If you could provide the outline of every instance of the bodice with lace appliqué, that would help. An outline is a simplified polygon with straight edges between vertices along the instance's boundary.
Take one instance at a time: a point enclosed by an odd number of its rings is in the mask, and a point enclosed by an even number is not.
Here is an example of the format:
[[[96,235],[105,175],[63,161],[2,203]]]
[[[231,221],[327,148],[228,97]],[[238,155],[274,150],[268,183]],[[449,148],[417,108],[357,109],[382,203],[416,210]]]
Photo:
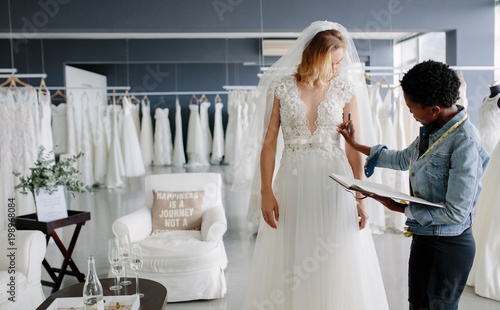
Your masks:
[[[294,76],[284,76],[275,82],[274,92],[277,98],[280,102],[280,120],[285,146],[283,152],[282,161],[295,160],[300,160],[304,152],[316,151],[323,157],[327,159],[341,155],[343,151],[340,147],[340,135],[337,131],[337,126],[343,122],[343,109],[346,103],[350,101],[354,91],[353,86],[351,82],[341,77],[337,77],[331,80],[329,87],[324,96],[324,100],[318,105],[317,118],[315,122],[316,128],[313,133],[308,129],[309,121],[306,116],[306,107],[300,96],[300,91]]]

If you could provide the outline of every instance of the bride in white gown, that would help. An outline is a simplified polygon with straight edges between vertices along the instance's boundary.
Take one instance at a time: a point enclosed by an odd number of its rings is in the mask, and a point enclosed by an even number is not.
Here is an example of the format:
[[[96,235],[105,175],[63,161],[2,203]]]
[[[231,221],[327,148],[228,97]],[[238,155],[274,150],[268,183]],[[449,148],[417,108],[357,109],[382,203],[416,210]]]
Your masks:
[[[337,129],[350,111],[355,125],[363,121],[358,117],[358,103],[363,85],[357,85],[345,76],[338,76],[340,65],[346,70],[356,70],[352,66],[356,60],[357,54],[348,33],[341,25],[329,22],[315,22],[303,32],[292,48],[274,66],[274,73],[270,73],[271,81],[264,77],[259,84],[269,86],[267,91],[260,90],[266,105],[257,107],[260,114],[271,103],[270,118],[263,117],[261,122],[267,129],[263,143],[260,160],[262,204],[262,216],[252,262],[251,276],[243,309],[269,309],[296,310],[300,309],[331,310],[338,309],[381,310],[388,309],[387,301],[376,254],[367,219],[366,207],[362,199],[357,207],[355,197],[328,178],[330,172],[360,178],[362,174],[362,159],[349,149],[344,152]],[[284,147],[275,179],[272,183],[279,136],[280,127],[284,138]],[[248,149],[243,152],[247,159],[253,154]],[[299,68],[291,72],[285,68],[293,68],[300,62]],[[364,113],[363,102],[359,110]]]

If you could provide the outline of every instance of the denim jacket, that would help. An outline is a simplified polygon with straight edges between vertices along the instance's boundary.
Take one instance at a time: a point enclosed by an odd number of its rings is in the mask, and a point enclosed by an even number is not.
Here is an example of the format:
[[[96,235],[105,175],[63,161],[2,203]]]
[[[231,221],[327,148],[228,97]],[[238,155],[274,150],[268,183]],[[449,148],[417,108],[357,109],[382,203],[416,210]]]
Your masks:
[[[468,119],[459,126],[440,142],[426,155],[418,158],[420,141],[429,134],[429,147],[452,126],[463,118],[466,112],[463,107],[459,106],[460,112],[434,133],[429,133],[432,125],[420,127],[420,135],[409,147],[403,150],[389,150],[383,145],[377,145],[370,148],[370,156],[366,159],[365,174],[369,178],[373,173],[375,166],[399,170],[410,170],[410,185],[414,196],[443,205],[443,209],[411,202],[409,206],[413,219],[407,219],[408,231],[420,235],[430,235],[453,236],[459,235],[465,230],[471,226],[475,213],[475,206],[481,191],[481,179],[489,160],[489,156],[482,145],[480,136],[476,128]]]

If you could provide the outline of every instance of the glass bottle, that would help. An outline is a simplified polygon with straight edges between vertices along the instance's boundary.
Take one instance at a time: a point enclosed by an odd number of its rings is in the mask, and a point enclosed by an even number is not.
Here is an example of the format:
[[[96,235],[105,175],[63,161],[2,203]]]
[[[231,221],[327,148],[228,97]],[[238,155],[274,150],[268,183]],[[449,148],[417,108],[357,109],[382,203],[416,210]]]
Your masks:
[[[103,289],[101,284],[97,276],[95,266],[95,260],[93,255],[88,256],[88,273],[85,284],[83,288],[83,298],[84,310],[104,310],[103,297]]]

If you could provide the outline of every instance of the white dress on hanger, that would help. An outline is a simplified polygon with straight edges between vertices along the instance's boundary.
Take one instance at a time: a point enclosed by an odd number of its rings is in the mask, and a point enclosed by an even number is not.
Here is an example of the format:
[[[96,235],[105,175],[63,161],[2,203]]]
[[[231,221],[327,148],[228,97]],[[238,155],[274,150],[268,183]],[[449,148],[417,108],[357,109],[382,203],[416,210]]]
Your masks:
[[[94,131],[91,121],[91,110],[96,108],[90,101],[88,94],[85,91],[80,102],[81,106],[81,122],[80,143],[80,147],[79,152],[83,152],[83,156],[79,159],[78,163],[78,167],[81,173],[80,180],[86,185],[91,186],[95,183],[94,174],[94,145],[95,145],[93,129]]]
[[[38,94],[40,125],[40,145],[44,147],[47,153],[53,150],[54,146],[53,141],[52,129],[51,125],[52,119],[51,100],[50,93],[46,93],[41,90]]]
[[[133,102],[129,101],[130,103],[130,111],[134,122],[135,128],[137,132],[137,137],[139,138],[141,137],[140,128],[139,106],[139,104],[134,104]]]
[[[381,143],[382,139],[382,130],[380,121],[378,116],[379,114],[379,107],[383,104],[382,99],[380,93],[380,85],[367,85],[368,94],[370,102],[371,110],[373,116],[373,120],[375,132],[375,135],[377,143]]]
[[[186,162],[184,151],[183,132],[182,122],[181,109],[179,102],[179,98],[177,96],[176,101],[175,126],[175,132],[174,147],[172,163],[175,166],[183,166]]]
[[[244,122],[243,118],[244,114],[243,110],[245,106],[240,102],[236,107],[234,115],[235,119],[234,125],[233,140],[231,153],[232,158],[229,164],[229,168],[226,172],[225,177],[227,183],[233,183],[238,172],[239,164],[240,153],[242,144],[242,140],[244,131]]]
[[[234,158],[233,155],[234,131],[237,118],[237,112],[239,91],[230,91],[228,95],[228,122],[226,130],[225,141],[225,147],[224,164],[230,164],[231,160]]]
[[[107,106],[98,105],[96,108],[96,121],[95,142],[94,165],[94,174],[95,182],[100,185],[105,184],[106,174],[107,169],[108,151],[109,144],[108,137],[106,130],[106,126],[109,126],[109,122],[106,120],[108,111]]]
[[[456,104],[464,106],[465,110],[467,110],[468,102],[468,100],[466,96],[466,91],[467,85],[464,79],[463,74],[462,72],[460,75],[461,86],[460,84],[459,91],[459,95],[460,97]]]
[[[373,135],[375,144],[379,144],[382,143],[382,130],[379,118],[379,107],[383,104],[380,93],[380,85],[367,85],[368,99],[370,103],[373,126]],[[374,200],[370,199],[366,201],[368,212],[370,216],[370,226],[373,234],[382,234],[386,230],[385,207],[381,204]],[[382,183],[382,173],[380,169],[377,169],[374,174],[370,177],[370,181],[378,183]]]
[[[204,143],[207,155],[208,159],[209,158],[212,151],[212,137],[209,124],[209,120],[208,109],[211,105],[209,101],[205,101],[200,103],[200,116],[201,128],[202,130]]]
[[[404,111],[408,109],[405,103],[402,89],[399,87],[396,91],[395,97],[394,120],[394,130],[396,141],[396,149],[401,150],[405,149],[408,145],[404,131],[403,116]],[[409,175],[408,171],[396,171],[396,178],[395,189],[399,191],[404,193],[409,194]],[[398,230],[403,229],[405,224],[400,222],[398,223],[396,222],[391,225]],[[405,216],[402,217],[405,219]]]
[[[52,119],[52,130],[53,142],[54,146],[58,146],[55,150],[55,154],[63,154],[67,152],[68,148],[68,131],[67,108],[67,103],[59,103],[57,106],[53,104],[51,105]]]
[[[120,111],[120,107],[114,104],[108,107],[107,120],[104,121],[110,124],[109,137],[110,144],[109,147],[107,164],[107,171],[105,181],[105,186],[108,188],[125,187],[122,177],[125,173],[124,162],[120,143],[119,126],[119,122],[118,115]]]
[[[309,130],[304,105],[300,99],[300,94],[293,76],[286,76],[277,83],[275,94],[280,101],[280,117],[285,146],[273,189],[279,207],[280,215],[276,230],[261,220],[254,251],[247,293],[243,307],[244,310],[257,309],[296,310],[312,309],[316,310],[345,309],[386,310],[388,306],[378,260],[369,227],[359,231],[355,197],[327,176],[332,172],[353,177],[352,169],[340,144],[340,135],[336,128],[343,120],[342,108],[352,97],[353,85],[339,76],[333,79],[323,101],[318,107],[317,128],[312,134]],[[323,140],[332,141],[327,143],[317,142]]]
[[[394,125],[391,117],[392,103],[392,91],[388,90],[387,93],[378,110],[378,117],[381,129],[382,144],[386,145],[390,149],[397,149],[397,140],[394,131]],[[390,211],[385,208],[385,212],[389,219],[389,223],[386,223],[386,227],[391,227],[400,232],[404,231],[404,229],[406,218],[403,213]],[[391,187],[392,188],[401,187],[401,185],[397,184],[400,180],[400,176],[399,171],[385,168],[380,168],[382,180],[381,183]]]
[[[190,114],[188,128],[187,145],[186,150],[188,157],[188,163],[185,165],[191,167],[202,166],[209,166],[208,156],[206,152],[206,148],[204,142],[200,119],[198,111],[198,104],[189,104]]]
[[[500,99],[500,93],[495,96],[491,98],[486,96],[478,112],[478,116],[479,124],[478,129],[484,146],[487,151],[490,155],[493,151],[500,138],[500,109],[498,106],[498,102]]]
[[[413,116],[410,112],[404,100],[403,91],[401,95],[402,108],[401,112],[402,116],[402,123],[404,127],[405,140],[406,142],[405,148],[419,137],[421,124],[415,120]]]
[[[31,172],[29,168],[33,167],[38,153],[38,148],[39,142],[35,133],[39,131],[39,127],[35,126],[38,122],[39,117],[36,91],[31,88],[21,88],[18,90],[8,90],[0,93],[0,200],[4,206],[0,212],[0,230],[7,231],[8,215],[8,210],[7,206],[9,198],[15,198],[15,203],[16,207],[15,212],[16,216],[35,212],[35,207],[33,197],[29,192],[26,196],[14,191],[14,186],[19,183],[19,179],[11,173],[15,169],[24,176]]]
[[[212,152],[211,163],[214,164],[220,164],[224,156],[224,137],[222,117],[222,113],[223,103],[218,101],[215,105],[214,131],[214,135],[212,148]]]
[[[481,296],[493,299],[500,301],[500,262],[499,258],[500,248],[500,208],[498,208],[498,201],[500,201],[500,162],[500,141],[491,154],[490,161],[482,179],[483,189],[476,206],[476,216],[472,226],[476,247],[476,252],[474,262],[468,279],[467,284],[475,287],[475,293]]]
[[[155,118],[156,122],[154,140],[154,157],[153,161],[155,166],[171,165],[172,161],[172,148],[173,150],[169,118],[169,108],[162,109],[158,107],[155,111]]]
[[[141,149],[135,123],[134,124],[133,111],[134,107],[127,97],[123,97],[122,125],[121,136],[121,144],[126,177],[136,177],[145,174],[144,162],[142,156]]]
[[[150,166],[153,160],[154,147],[153,146],[153,131],[151,115],[150,108],[150,101],[144,99],[141,101],[142,117],[141,132],[140,141],[143,159],[146,167]]]
[[[68,144],[67,153],[71,156],[78,154],[79,150],[79,146],[78,139],[76,124],[75,109],[75,102],[73,94],[70,92],[68,96],[67,105],[67,114]]]
[[[247,94],[245,94],[244,99],[242,102],[241,117],[241,126],[243,130],[243,132],[246,132],[247,127],[249,123],[249,104],[247,100]],[[241,141],[240,140],[239,145],[242,145]]]

